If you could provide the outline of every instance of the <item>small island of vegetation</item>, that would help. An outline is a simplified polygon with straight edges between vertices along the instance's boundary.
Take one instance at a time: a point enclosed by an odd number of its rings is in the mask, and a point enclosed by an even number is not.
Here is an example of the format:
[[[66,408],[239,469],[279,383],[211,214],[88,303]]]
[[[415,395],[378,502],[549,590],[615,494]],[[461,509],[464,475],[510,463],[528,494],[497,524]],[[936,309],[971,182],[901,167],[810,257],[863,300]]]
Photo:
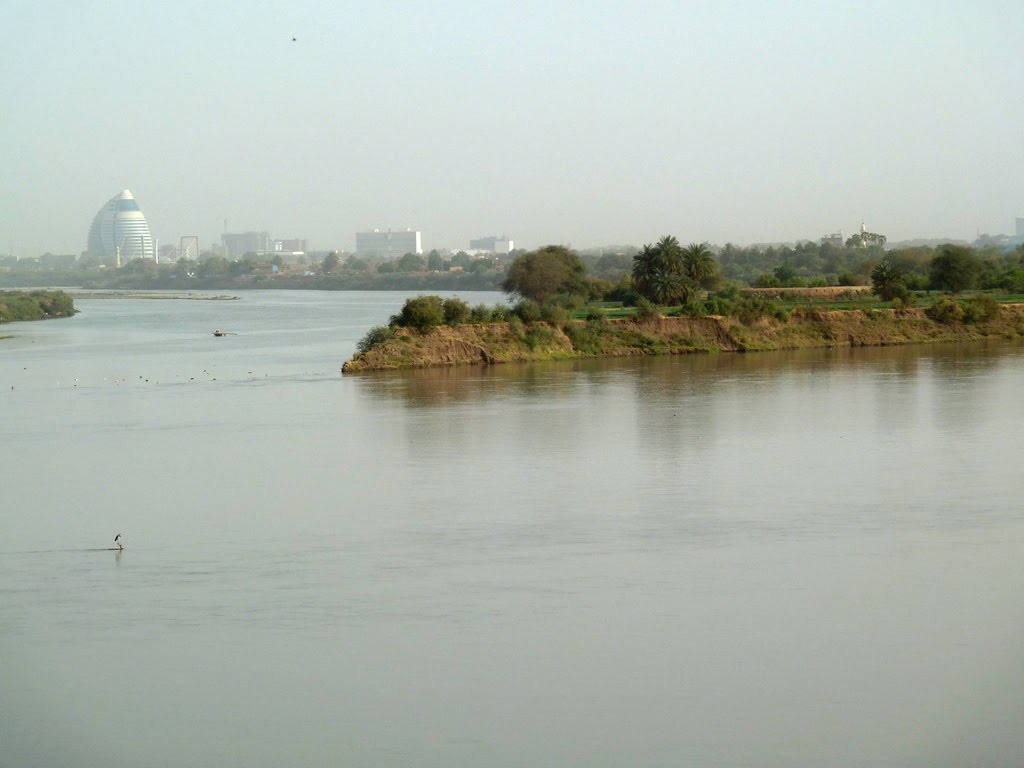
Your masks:
[[[1017,264],[1007,263],[1008,287],[970,293],[986,266],[967,247],[941,246],[926,265],[927,277],[891,258],[880,258],[871,269],[869,285],[819,285],[785,286],[778,275],[752,287],[723,280],[718,260],[705,244],[680,245],[674,237],[666,237],[633,255],[631,272],[616,284],[588,275],[578,255],[563,246],[549,246],[519,256],[509,265],[502,287],[517,300],[515,304],[471,307],[460,299],[426,295],[409,299],[388,325],[371,329],[358,345],[356,355],[342,366],[344,372],[589,357],[787,349],[813,347],[864,346],[1024,337],[1024,306],[1015,292]]]
[[[26,292],[16,291],[0,291],[0,323],[70,317],[76,313],[72,297],[63,291],[35,290]]]

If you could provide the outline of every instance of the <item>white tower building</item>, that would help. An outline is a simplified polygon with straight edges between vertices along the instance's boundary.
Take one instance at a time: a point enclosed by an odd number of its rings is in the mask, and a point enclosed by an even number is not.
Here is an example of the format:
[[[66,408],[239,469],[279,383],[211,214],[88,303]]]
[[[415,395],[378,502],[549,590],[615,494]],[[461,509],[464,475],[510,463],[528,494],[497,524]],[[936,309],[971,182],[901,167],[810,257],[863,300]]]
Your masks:
[[[112,198],[100,209],[93,221],[88,234],[87,252],[91,255],[99,258],[102,262],[124,264],[136,258],[155,259],[156,254],[152,237],[148,225],[131,192],[127,189]]]

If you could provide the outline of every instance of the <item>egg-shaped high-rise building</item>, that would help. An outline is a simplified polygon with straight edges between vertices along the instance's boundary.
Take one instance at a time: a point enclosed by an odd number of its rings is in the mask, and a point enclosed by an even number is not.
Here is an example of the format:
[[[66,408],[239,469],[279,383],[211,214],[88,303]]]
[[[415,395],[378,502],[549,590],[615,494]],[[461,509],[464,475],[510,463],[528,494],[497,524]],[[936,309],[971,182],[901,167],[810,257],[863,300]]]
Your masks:
[[[102,206],[93,221],[88,234],[87,253],[103,263],[124,264],[136,258],[154,259],[155,255],[153,239],[144,216],[130,191],[126,189]]]

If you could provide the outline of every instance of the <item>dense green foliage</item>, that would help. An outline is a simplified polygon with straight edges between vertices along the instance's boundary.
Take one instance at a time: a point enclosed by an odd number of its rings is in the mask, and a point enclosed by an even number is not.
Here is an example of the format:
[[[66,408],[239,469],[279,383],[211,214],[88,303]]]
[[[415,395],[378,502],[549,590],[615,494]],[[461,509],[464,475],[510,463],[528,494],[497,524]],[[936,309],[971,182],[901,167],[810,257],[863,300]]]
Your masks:
[[[996,321],[1002,313],[1002,307],[991,296],[980,294],[968,298],[959,300],[946,296],[940,298],[925,310],[925,314],[934,321],[945,324],[962,323],[971,324]]]
[[[430,295],[416,297],[407,300],[399,313],[391,318],[391,326],[408,327],[425,333],[432,328],[443,324],[445,320],[445,313],[442,299],[437,296]]]
[[[709,247],[705,244],[690,243],[687,247],[682,249],[682,259],[684,272],[690,281],[704,289],[713,289],[721,280],[717,263]]]
[[[684,252],[675,236],[664,236],[654,245],[646,244],[633,258],[632,276],[634,289],[642,297],[660,305],[683,302],[688,301],[698,289],[698,285],[687,272],[684,260]]]
[[[904,300],[909,296],[909,292],[904,282],[904,273],[902,269],[888,260],[884,260],[878,263],[871,273],[871,280],[874,292],[885,301],[891,301],[897,298]]]
[[[779,280],[778,285],[790,287],[806,287],[809,281],[821,278],[827,284],[839,284],[841,275],[859,282],[865,282],[870,268],[870,261],[880,259],[885,252],[880,247],[857,248],[807,242],[793,246],[743,247],[728,243],[719,250],[717,255],[722,273],[726,278],[752,285],[764,276]]]
[[[959,293],[974,286],[981,271],[982,265],[970,248],[952,245],[940,246],[930,264],[931,286],[936,289]]]
[[[442,305],[444,321],[447,325],[453,326],[465,323],[469,321],[471,316],[471,309],[467,303],[457,298],[450,298],[443,301]]]
[[[48,291],[39,290],[28,292],[0,292],[0,322],[6,322],[67,317],[72,316],[75,312],[71,296],[62,291]]]
[[[510,264],[501,287],[507,292],[543,303],[558,294],[571,294],[586,293],[583,278],[585,269],[577,254],[562,245],[550,245],[519,256]]]
[[[357,353],[364,354],[376,346],[389,340],[392,336],[393,332],[391,328],[387,326],[378,326],[370,329],[366,334],[357,344]]]
[[[525,319],[546,319],[553,314],[557,315],[561,310],[550,305],[543,306],[531,300],[522,300],[513,310],[501,304],[491,307],[482,304],[472,308],[463,300],[453,297],[445,299],[435,295],[423,295],[407,299],[399,313],[391,317],[389,325],[391,329],[399,327],[408,327],[423,333],[441,325],[453,326],[474,323],[506,322],[514,318]]]

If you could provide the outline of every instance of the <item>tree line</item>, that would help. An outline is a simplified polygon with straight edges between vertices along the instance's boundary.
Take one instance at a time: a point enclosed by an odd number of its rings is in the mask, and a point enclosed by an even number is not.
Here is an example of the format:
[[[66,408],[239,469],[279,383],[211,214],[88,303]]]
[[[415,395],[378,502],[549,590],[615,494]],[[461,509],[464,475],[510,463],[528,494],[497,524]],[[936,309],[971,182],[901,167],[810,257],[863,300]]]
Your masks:
[[[629,261],[629,268],[614,281],[591,273],[578,254],[563,246],[549,246],[518,256],[509,267],[501,284],[504,291],[543,303],[553,300],[571,304],[573,298],[587,300],[599,298],[633,304],[640,298],[661,305],[685,304],[707,293],[735,292],[740,287],[809,287],[871,285],[883,300],[908,299],[911,292],[931,291],[1000,290],[1010,293],[1024,293],[1024,244],[1008,254],[947,243],[931,249],[918,247],[886,251],[878,247],[801,246],[764,252],[727,246],[716,253],[707,243],[691,243],[684,246],[673,236],[666,236],[635,251]],[[736,280],[736,265],[741,263],[761,269],[774,262],[776,266],[750,280]],[[831,271],[811,272],[816,268],[826,268]]]

